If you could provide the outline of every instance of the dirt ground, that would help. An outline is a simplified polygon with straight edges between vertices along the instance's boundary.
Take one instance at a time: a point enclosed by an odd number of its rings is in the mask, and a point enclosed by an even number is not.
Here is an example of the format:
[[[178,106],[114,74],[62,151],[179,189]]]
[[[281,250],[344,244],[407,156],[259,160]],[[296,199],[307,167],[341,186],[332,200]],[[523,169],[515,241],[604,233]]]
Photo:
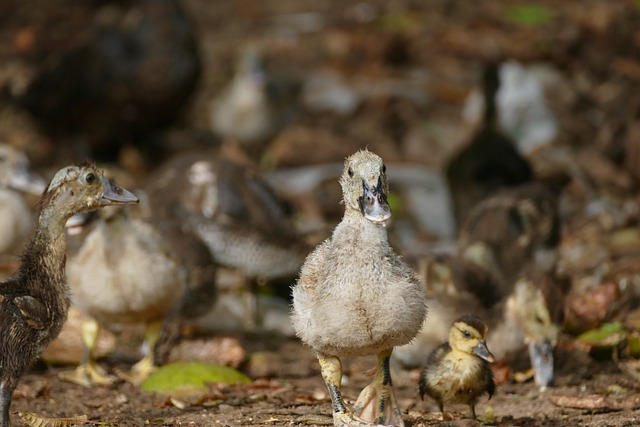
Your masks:
[[[18,389],[11,412],[34,412],[44,417],[59,418],[87,415],[89,422],[85,425],[142,426],[147,425],[170,426],[332,426],[330,400],[320,375],[319,368],[312,352],[294,339],[247,336],[239,337],[249,351],[259,351],[269,360],[268,377],[257,378],[252,383],[237,385],[211,385],[207,394],[172,397],[142,392],[136,387],[124,382],[111,386],[82,387],[60,381],[56,375],[70,367],[46,368],[42,366],[25,376]],[[596,362],[583,352],[560,352],[559,356],[557,386],[540,392],[532,382],[500,384],[492,399],[482,398],[476,409],[481,420],[490,404],[495,416],[494,420],[484,420],[485,424],[503,426],[637,426],[640,422],[640,384],[621,371],[612,361]],[[447,409],[454,420],[442,422],[436,406],[430,400],[421,401],[417,394],[418,371],[395,370],[394,384],[398,401],[404,412],[406,426],[470,426],[484,424],[471,420],[467,406],[453,406]],[[358,358],[345,360],[345,373],[348,381],[344,388],[345,397],[353,403],[362,388],[369,382],[365,372],[374,366],[375,358]],[[125,369],[128,365],[117,363],[104,366]],[[562,405],[580,406],[592,409],[578,409]]]
[[[506,12],[507,2],[493,0],[474,3],[447,1],[414,2],[407,0],[383,2],[301,1],[257,1],[211,2],[207,0],[185,0],[186,9],[196,25],[204,72],[183,125],[208,129],[208,104],[229,78],[238,46],[250,39],[265,39],[272,57],[304,73],[324,67],[340,70],[353,86],[362,81],[377,83],[415,79],[421,90],[415,97],[402,95],[392,100],[372,95],[351,115],[315,112],[299,118],[304,130],[315,137],[320,134],[333,142],[323,146],[294,145],[296,137],[282,137],[270,147],[271,161],[278,166],[297,166],[305,163],[339,162],[357,147],[368,146],[393,162],[409,161],[437,169],[454,148],[447,139],[450,135],[460,139],[460,111],[486,60],[513,58],[526,64],[543,63],[553,65],[571,88],[554,93],[550,100],[558,117],[561,142],[570,147],[583,147],[587,142],[619,167],[604,187],[631,194],[638,187],[623,179],[638,175],[639,151],[629,149],[637,140],[640,69],[638,61],[640,17],[637,1],[585,2],[544,1],[545,10],[529,9],[529,15],[518,15],[523,10]],[[12,420],[16,426],[24,425],[17,412],[32,412],[51,419],[88,415],[87,425],[134,426],[332,426],[330,401],[313,353],[296,339],[265,335],[235,335],[249,356],[260,351],[267,365],[259,370],[246,360],[239,368],[250,375],[254,382],[238,385],[212,385],[204,395],[170,397],[146,393],[126,382],[86,388],[61,381],[57,375],[71,367],[37,364],[21,381],[12,404]],[[481,399],[476,411],[486,424],[504,426],[640,426],[640,382],[612,360],[598,361],[569,345],[558,350],[557,385],[541,393],[532,382],[518,383],[508,380],[500,384],[492,400]],[[470,419],[467,407],[452,407],[453,421],[441,421],[432,401],[421,401],[416,391],[419,372],[395,368],[394,386],[407,426],[469,426],[482,424]],[[368,381],[366,373],[374,364],[373,358],[346,360],[344,395],[352,403]],[[41,142],[37,149],[28,150],[42,170],[51,170],[62,157],[52,155],[52,141]],[[0,49],[4,58],[23,45],[4,30],[0,37],[12,37]],[[102,360],[104,367],[125,369],[131,364],[120,360]],[[7,14],[0,14],[5,28],[32,28],[22,22],[11,24]],[[45,421],[43,427],[71,425],[71,419]],[[624,225],[637,225],[637,212]],[[27,146],[18,136],[15,145]],[[26,47],[30,31],[24,31]]]

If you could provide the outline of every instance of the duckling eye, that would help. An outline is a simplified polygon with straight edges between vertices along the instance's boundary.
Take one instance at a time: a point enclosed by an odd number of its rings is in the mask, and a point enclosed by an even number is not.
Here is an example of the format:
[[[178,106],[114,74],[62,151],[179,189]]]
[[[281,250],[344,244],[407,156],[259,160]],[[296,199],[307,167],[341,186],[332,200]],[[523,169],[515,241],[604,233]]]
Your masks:
[[[85,176],[85,180],[87,184],[93,184],[96,180],[96,176],[94,173],[90,172]]]
[[[464,332],[463,330],[463,334],[466,339],[472,338],[472,334],[470,332],[465,330]]]
[[[352,168],[353,167],[349,167],[348,172],[349,176],[352,177],[354,176],[354,172]]]

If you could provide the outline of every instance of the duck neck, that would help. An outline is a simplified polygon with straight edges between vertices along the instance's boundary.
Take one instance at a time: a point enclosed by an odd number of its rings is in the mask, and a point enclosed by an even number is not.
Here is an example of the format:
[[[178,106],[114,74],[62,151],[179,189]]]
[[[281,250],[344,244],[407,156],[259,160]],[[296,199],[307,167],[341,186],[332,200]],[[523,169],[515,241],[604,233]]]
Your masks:
[[[372,222],[364,218],[362,214],[356,210],[348,209],[345,214],[340,224],[335,231],[338,235],[344,232],[351,238],[355,238],[362,242],[371,242],[378,246],[382,249],[387,247],[388,237],[386,227]],[[380,242],[384,242],[384,245],[380,245]]]
[[[46,291],[51,288],[56,288],[66,293],[67,288],[65,271],[66,259],[66,244],[64,236],[64,225],[66,221],[53,213],[43,210],[39,217],[39,223],[34,235],[27,247],[22,257],[21,270],[21,275],[37,279],[34,283],[38,283],[38,288]]]

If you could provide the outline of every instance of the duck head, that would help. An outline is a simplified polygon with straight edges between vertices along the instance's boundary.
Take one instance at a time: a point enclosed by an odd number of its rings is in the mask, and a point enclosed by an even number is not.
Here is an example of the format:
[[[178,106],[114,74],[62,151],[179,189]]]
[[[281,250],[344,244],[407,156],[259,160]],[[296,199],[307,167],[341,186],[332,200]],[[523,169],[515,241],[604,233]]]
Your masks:
[[[391,209],[387,200],[389,190],[386,168],[382,159],[375,154],[366,150],[362,150],[347,158],[340,180],[343,193],[343,200],[347,210],[358,211],[368,220],[376,224],[385,226],[387,221],[391,216]]]
[[[508,308],[512,313],[524,333],[534,374],[535,381],[541,391],[554,384],[554,350],[557,344],[558,338],[560,332],[564,314],[564,295],[548,276],[542,273],[532,273],[524,276],[517,281],[513,294],[507,302]]]
[[[34,173],[30,168],[29,162],[26,156],[21,152],[6,144],[0,144],[0,186],[36,195],[42,194],[46,184],[43,178]]]
[[[89,211],[110,205],[138,203],[139,199],[132,193],[112,183],[104,177],[101,171],[91,164],[82,166],[68,166],[58,171],[49,184],[42,197],[40,204],[41,213],[48,217],[54,214],[65,221],[77,213]]]
[[[487,327],[485,323],[475,316],[469,315],[465,315],[454,321],[450,331],[449,342],[453,349],[468,354],[477,356],[485,360],[490,363],[494,361],[494,357],[487,347],[485,337],[487,331]]]

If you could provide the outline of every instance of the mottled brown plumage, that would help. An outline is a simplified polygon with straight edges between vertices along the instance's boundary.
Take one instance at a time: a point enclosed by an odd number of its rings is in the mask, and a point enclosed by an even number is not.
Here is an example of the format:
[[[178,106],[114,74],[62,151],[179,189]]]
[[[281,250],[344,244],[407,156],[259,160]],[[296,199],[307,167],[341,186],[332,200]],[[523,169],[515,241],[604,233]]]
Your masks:
[[[294,280],[310,249],[299,236],[292,222],[292,209],[278,197],[273,189],[255,171],[220,157],[214,149],[186,153],[173,159],[162,166],[149,178],[147,187],[150,206],[156,218],[177,222],[197,236],[206,244],[216,264],[220,266],[237,270],[244,276],[250,289],[259,281],[263,282],[287,280],[287,285]],[[253,312],[248,315],[248,324],[255,326],[257,309],[255,299],[250,308]]]
[[[493,360],[493,356],[486,346],[485,337],[487,327],[478,317],[466,315],[455,320],[450,330],[449,339],[430,354],[420,376],[419,387],[419,393],[423,399],[425,394],[436,400],[444,419],[444,405],[460,403],[469,405],[473,418],[476,418],[475,407],[478,398],[486,392],[490,399],[496,390],[489,364]]]
[[[58,335],[66,319],[69,302],[69,291],[65,275],[66,249],[64,233],[66,221],[75,214],[118,203],[133,203],[138,201],[137,197],[125,190],[110,183],[92,166],[71,166],[58,171],[41,198],[36,232],[22,255],[20,267],[16,274],[6,282],[0,283],[0,386],[0,427],[10,427],[9,410],[13,392],[23,372],[44,349],[48,343]]]

